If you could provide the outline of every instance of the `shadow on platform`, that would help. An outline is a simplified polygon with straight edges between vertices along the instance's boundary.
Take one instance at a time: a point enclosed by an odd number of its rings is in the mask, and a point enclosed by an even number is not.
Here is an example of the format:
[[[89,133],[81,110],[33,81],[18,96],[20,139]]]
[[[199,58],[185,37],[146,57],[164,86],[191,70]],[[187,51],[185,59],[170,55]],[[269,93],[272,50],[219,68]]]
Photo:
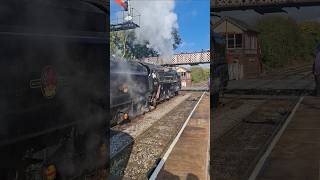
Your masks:
[[[188,173],[186,177],[184,178],[178,176],[171,173],[171,172],[164,170],[163,169],[156,179],[157,180],[199,180],[199,178],[195,175],[191,173]]]

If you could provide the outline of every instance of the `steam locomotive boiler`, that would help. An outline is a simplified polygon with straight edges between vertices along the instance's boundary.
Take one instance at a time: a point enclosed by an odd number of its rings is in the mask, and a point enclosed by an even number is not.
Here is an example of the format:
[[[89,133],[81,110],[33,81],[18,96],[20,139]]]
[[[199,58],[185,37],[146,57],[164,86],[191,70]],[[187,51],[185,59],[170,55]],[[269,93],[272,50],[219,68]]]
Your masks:
[[[0,2],[0,74],[0,112],[0,180],[33,179],[52,179],[56,177],[62,179],[68,179],[82,173],[87,169],[102,165],[106,162],[105,155],[99,152],[105,147],[107,127],[106,123],[107,115],[106,75],[106,63],[105,50],[108,42],[105,36],[106,11],[99,4],[78,0],[63,1],[57,0],[46,0],[42,1],[34,0],[5,0]]]
[[[165,100],[167,100],[176,95],[178,95],[178,93],[181,88],[181,82],[180,77],[175,70],[160,66],[136,61],[116,60],[111,58],[110,65],[110,104],[112,117],[111,124],[117,124],[125,120],[138,116],[155,108],[160,103]]]
[[[137,116],[143,112],[146,107],[148,100],[150,89],[149,76],[147,68],[139,63],[131,61],[127,61],[115,60],[111,59],[110,62],[110,102],[112,119],[111,124],[117,123],[123,120],[127,120],[131,117]]]

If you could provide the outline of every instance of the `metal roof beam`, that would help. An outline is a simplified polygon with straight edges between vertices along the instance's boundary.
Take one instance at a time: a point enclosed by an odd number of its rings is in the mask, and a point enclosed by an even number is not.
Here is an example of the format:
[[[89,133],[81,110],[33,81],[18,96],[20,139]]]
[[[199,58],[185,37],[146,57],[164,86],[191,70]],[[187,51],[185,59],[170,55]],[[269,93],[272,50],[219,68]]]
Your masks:
[[[279,12],[274,10],[281,8],[280,9],[288,7],[295,7],[297,8],[309,6],[320,6],[320,0],[234,0],[230,1],[226,0],[212,0],[211,7],[211,12],[231,11],[236,10],[249,10],[249,9],[253,10],[257,9],[259,11],[263,13],[264,12],[258,9],[266,9],[270,8],[272,9],[264,13]]]
[[[288,12],[284,10],[280,7],[267,7],[265,8],[261,7],[256,7],[258,8],[254,8],[254,12],[255,11],[260,14],[275,13],[284,12],[282,13],[286,13]]]

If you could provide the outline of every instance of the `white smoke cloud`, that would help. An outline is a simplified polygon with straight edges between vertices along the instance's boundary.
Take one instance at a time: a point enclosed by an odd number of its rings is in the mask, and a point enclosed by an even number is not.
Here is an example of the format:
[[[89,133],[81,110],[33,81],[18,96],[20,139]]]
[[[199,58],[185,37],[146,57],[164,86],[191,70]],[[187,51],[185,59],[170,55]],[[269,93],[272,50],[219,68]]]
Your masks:
[[[164,57],[166,59],[170,58],[173,54],[173,47],[172,45],[174,41],[171,33],[174,28],[178,28],[177,15],[174,11],[175,5],[175,0],[131,0],[130,3],[131,7],[138,11],[141,15],[140,20],[140,28],[137,28],[135,31],[137,39],[137,43],[142,43],[147,40],[150,44],[149,46],[158,52],[159,52],[160,56]]]

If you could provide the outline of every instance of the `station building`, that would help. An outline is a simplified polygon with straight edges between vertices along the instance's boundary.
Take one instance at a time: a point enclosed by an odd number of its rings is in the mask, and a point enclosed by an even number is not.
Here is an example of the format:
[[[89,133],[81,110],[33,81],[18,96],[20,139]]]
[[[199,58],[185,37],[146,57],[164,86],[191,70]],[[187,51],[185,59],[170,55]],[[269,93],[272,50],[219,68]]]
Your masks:
[[[229,79],[232,80],[248,79],[257,77],[261,74],[262,70],[261,56],[261,52],[258,40],[258,31],[245,23],[237,19],[229,17],[224,17],[217,21],[214,25],[214,32],[218,33],[226,38],[226,46],[227,50],[226,53],[228,65],[229,73]]]
[[[192,81],[191,70],[188,69],[183,67],[176,67],[175,69],[179,74],[181,77],[181,86],[184,87],[191,87],[192,85]]]

